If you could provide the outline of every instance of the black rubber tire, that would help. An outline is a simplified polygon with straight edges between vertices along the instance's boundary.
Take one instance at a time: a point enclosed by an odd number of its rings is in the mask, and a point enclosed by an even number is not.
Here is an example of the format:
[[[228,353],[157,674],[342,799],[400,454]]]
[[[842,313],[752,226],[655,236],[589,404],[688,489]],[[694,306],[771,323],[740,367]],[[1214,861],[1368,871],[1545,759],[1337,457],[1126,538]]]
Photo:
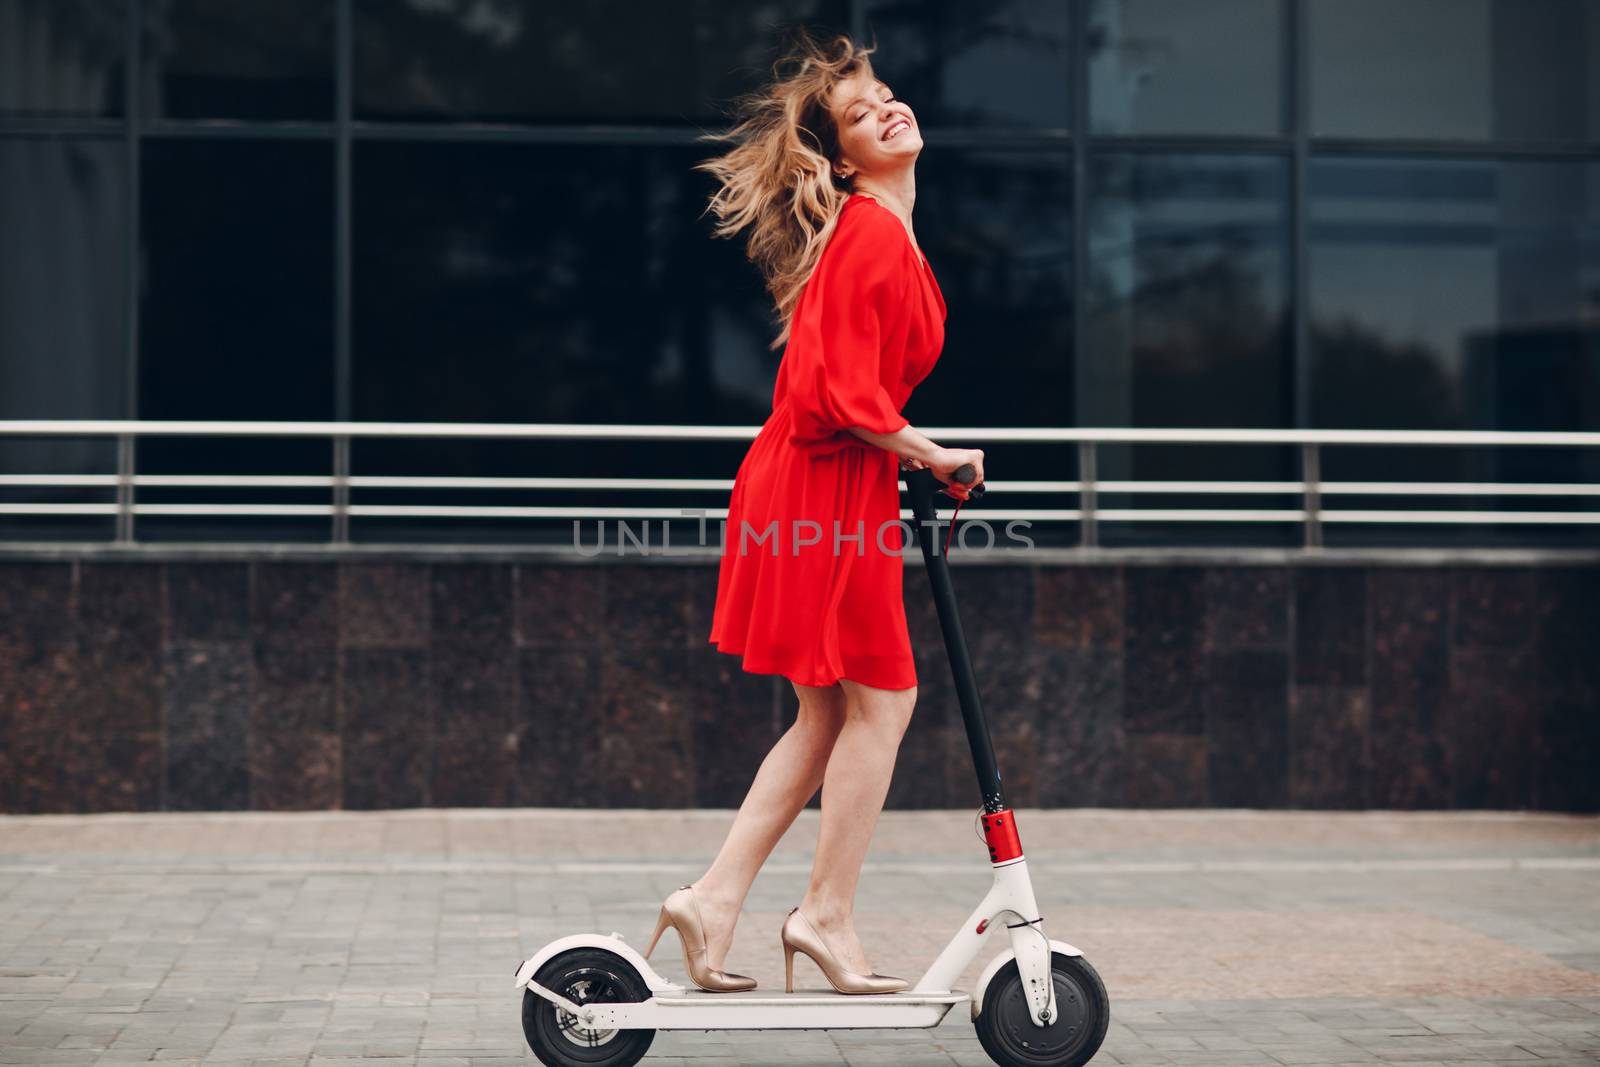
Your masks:
[[[525,989],[522,1011],[523,1034],[535,1056],[548,1067],[633,1067],[645,1054],[656,1036],[655,1029],[611,1029],[591,1036],[571,1026],[571,1015],[529,989]],[[634,1003],[650,999],[650,990],[635,968],[619,955],[601,948],[585,947],[563,952],[544,963],[534,976],[534,980],[580,1004],[592,1001]]]
[[[1109,999],[1099,975],[1085,959],[1053,950],[1051,971],[1058,1017],[1045,1027],[1038,1027],[1030,1016],[1015,958],[1007,961],[994,975],[985,991],[975,1029],[983,1049],[999,1067],[1080,1067],[1092,1059],[1102,1044],[1110,1021]]]

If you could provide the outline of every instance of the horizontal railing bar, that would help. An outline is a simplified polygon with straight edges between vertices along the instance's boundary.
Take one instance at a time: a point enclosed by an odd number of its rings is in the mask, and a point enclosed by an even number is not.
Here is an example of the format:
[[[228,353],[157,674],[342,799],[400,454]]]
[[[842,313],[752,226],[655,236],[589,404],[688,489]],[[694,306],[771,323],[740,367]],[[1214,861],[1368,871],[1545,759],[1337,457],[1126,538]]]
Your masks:
[[[726,518],[727,508],[694,509],[688,515],[683,508],[548,506],[350,505],[349,514],[373,517],[643,519],[658,518],[690,521]],[[1323,510],[1324,522],[1405,524],[1555,524],[1600,525],[1600,512],[1581,513],[1518,511]],[[1097,509],[1097,517],[1109,521],[1136,522],[1302,522],[1306,516],[1301,509]],[[134,515],[232,516],[328,516],[333,505],[303,504],[139,504],[133,506]],[[118,510],[115,503],[0,504],[0,514],[47,515],[114,515]],[[1074,521],[1082,517],[1078,509],[987,509],[957,521],[994,520]],[[913,519],[910,509],[901,509],[900,518]]]
[[[352,476],[349,484],[359,488],[606,490],[677,491],[731,490],[733,478],[620,478]],[[1322,494],[1363,495],[1475,495],[1600,496],[1600,484],[1562,483],[1368,482],[1320,482]],[[1285,494],[1304,492],[1303,481],[1135,481],[1113,480],[1096,483],[1099,491],[1132,493]],[[330,475],[136,475],[133,480],[136,486],[196,488],[203,487],[233,488],[248,487],[326,488],[334,481]],[[115,474],[68,474],[56,475],[0,474],[0,486],[87,487],[115,487],[119,481]],[[1008,492],[1080,492],[1083,484],[1077,481],[1024,480],[990,481],[986,483],[992,490]]]
[[[538,424],[494,423],[162,420],[0,420],[0,435],[97,435],[124,434],[158,436],[312,436],[466,438],[713,440],[744,440],[754,437],[761,427],[655,424],[547,423]],[[918,427],[927,436],[1024,442],[1207,443],[1398,445],[1526,445],[1600,447],[1600,433],[1541,431],[1263,429],[1064,427]]]

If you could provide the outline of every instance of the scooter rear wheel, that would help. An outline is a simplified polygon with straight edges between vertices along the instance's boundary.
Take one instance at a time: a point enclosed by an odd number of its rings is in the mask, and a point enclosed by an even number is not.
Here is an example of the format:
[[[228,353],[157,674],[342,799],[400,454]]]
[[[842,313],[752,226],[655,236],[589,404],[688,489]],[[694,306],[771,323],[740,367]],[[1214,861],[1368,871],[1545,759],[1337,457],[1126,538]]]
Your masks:
[[[522,1020],[525,1037],[535,1056],[548,1067],[631,1067],[643,1057],[657,1034],[653,1029],[612,1029],[593,1031],[578,1028],[575,1016],[527,988],[524,995]],[[587,946],[560,953],[542,965],[533,977],[538,983],[579,1004],[594,1002],[640,1003],[650,998],[650,989],[632,965],[615,953]]]
[[[1058,1016],[1042,1028],[1032,1020],[1015,958],[1007,961],[992,977],[986,989],[981,1010],[974,1024],[982,1048],[1001,1067],[1078,1067],[1089,1062],[1101,1047],[1109,1024],[1109,999],[1099,975],[1085,959],[1053,951],[1051,972]]]

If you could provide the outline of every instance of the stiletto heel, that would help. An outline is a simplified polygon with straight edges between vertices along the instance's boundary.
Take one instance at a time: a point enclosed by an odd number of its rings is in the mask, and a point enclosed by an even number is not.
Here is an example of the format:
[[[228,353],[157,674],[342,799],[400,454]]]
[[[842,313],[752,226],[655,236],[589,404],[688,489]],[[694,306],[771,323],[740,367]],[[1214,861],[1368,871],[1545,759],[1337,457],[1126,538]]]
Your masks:
[[[794,947],[784,940],[783,945],[785,956],[786,980],[786,993],[793,993],[793,965]]]
[[[650,946],[652,950],[663,929],[670,924],[677,933],[683,948],[685,965],[689,976],[696,985],[710,992],[732,992],[755,988],[757,984],[754,978],[707,967],[707,942],[692,883],[680,887],[665,899]]]
[[[662,933],[670,924],[670,918],[664,906],[660,912],[659,918],[649,945],[644,954],[644,958],[648,959]]]
[[[786,953],[787,991],[792,993],[792,967],[793,953],[798,951],[810,957],[837,992],[849,994],[889,993],[908,988],[910,983],[902,978],[874,973],[865,975],[845,969],[824,942],[815,928],[797,907],[790,910],[779,934]]]

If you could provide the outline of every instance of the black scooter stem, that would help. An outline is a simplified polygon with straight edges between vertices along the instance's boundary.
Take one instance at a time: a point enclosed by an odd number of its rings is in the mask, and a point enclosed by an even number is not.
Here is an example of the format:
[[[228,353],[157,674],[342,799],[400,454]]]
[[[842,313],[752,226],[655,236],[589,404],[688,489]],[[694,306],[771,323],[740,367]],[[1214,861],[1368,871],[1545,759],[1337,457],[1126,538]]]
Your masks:
[[[955,501],[941,492],[944,485],[927,468],[900,471],[910,496],[917,534],[930,582],[977,776],[985,814],[1007,809],[988,729],[961,624],[947,559],[942,551],[942,540],[936,518],[935,501]]]

